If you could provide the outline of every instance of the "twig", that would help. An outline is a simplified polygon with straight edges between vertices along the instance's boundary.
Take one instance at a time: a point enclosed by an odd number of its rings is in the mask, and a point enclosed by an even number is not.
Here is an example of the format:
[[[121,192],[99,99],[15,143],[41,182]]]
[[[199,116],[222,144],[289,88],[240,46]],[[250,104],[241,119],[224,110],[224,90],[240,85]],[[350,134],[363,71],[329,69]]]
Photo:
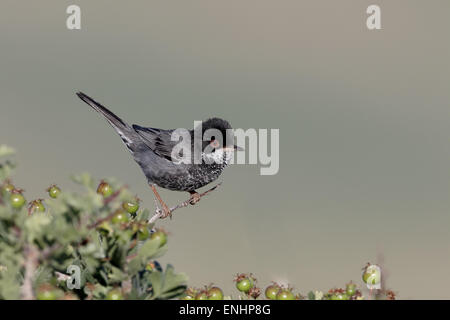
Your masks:
[[[90,225],[88,225],[88,229],[92,229],[96,227],[102,223],[106,221],[111,220],[117,212],[113,211],[115,212],[113,212],[104,218],[99,219],[95,221],[95,222]]]
[[[121,187],[111,195],[108,198],[104,199],[104,203],[105,207],[107,205],[118,197],[123,190],[129,188],[127,187],[129,186],[125,185]]]
[[[56,271],[55,270],[55,274],[56,276],[58,281],[67,281],[70,277],[69,275]]]
[[[117,198],[123,190],[128,188],[128,186],[126,185],[124,185],[115,192],[110,196],[108,198],[104,199],[104,206],[108,205],[111,202]],[[107,217],[96,220],[93,224],[89,225],[88,224],[88,229],[92,229],[96,227],[102,223],[102,222],[107,221],[113,218],[116,213],[117,212],[110,213]]]
[[[34,273],[38,265],[39,252],[37,248],[33,245],[27,244],[24,249],[25,262],[24,264],[25,268],[24,281],[21,290],[22,299],[27,300],[34,300],[33,283],[33,279]]]
[[[155,223],[158,219],[164,219],[164,215],[155,198],[155,207],[156,205],[155,214],[146,222],[149,224]],[[190,198],[185,201],[169,209],[171,213],[176,210],[187,206],[190,204],[191,198]],[[206,195],[215,190],[222,184],[220,183],[215,186],[200,194],[200,198],[201,198]]]

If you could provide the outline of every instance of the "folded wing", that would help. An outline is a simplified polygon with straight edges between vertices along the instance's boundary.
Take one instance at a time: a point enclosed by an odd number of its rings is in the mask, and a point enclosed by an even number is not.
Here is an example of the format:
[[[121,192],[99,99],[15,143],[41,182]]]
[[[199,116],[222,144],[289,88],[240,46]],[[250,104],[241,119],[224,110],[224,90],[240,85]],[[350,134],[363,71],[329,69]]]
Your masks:
[[[139,134],[146,145],[151,149],[158,155],[172,161],[172,151],[175,145],[179,143],[178,141],[172,141],[171,136],[174,130],[167,130],[148,127],[142,127],[135,124],[131,127]]]

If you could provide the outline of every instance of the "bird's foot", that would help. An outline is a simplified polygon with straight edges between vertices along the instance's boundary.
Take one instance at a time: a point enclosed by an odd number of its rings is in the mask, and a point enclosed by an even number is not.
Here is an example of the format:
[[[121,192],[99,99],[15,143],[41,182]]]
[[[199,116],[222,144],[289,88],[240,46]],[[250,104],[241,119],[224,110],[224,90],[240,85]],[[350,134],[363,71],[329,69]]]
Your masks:
[[[194,191],[195,192],[191,192],[191,195],[189,200],[188,200],[191,205],[194,205],[201,200],[201,195],[198,193]]]
[[[170,217],[171,220],[172,218],[172,210],[164,203],[162,203],[162,214],[161,218],[163,219],[169,217]]]
[[[168,217],[172,218],[172,213],[173,209],[170,209],[161,198],[154,185],[151,185],[152,191],[153,191],[156,198],[155,201],[155,203],[157,207],[157,212],[158,210],[161,214],[161,219],[167,218]],[[157,205],[156,199],[158,200],[161,206],[161,208],[159,208],[158,203]]]
[[[155,195],[156,214],[149,220],[149,223],[153,223],[159,218],[163,219],[168,217],[172,218],[172,213],[176,210],[188,206],[189,204],[193,205],[200,201],[202,197],[217,189],[221,184],[221,182],[215,186],[200,194],[195,191],[191,192],[191,197],[187,200],[175,206],[170,208],[164,203],[153,185],[151,187]],[[159,207],[158,202],[161,206],[161,208]]]
[[[172,213],[175,210],[188,206],[189,204],[193,205],[197,203],[201,200],[202,197],[215,190],[222,184],[220,183],[215,186],[200,194],[194,191],[191,193],[191,197],[185,201],[169,209]]]

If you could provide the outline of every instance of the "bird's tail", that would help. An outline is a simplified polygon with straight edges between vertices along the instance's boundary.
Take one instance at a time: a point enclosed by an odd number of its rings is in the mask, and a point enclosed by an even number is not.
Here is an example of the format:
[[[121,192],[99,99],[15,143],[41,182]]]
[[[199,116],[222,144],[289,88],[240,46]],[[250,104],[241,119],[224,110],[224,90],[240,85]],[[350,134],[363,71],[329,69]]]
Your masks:
[[[141,140],[139,136],[133,128],[112,112],[102,105],[91,98],[85,94],[81,92],[76,92],[77,96],[82,100],[89,105],[95,110],[104,116],[107,120],[120,136],[127,147],[133,153],[141,142]]]

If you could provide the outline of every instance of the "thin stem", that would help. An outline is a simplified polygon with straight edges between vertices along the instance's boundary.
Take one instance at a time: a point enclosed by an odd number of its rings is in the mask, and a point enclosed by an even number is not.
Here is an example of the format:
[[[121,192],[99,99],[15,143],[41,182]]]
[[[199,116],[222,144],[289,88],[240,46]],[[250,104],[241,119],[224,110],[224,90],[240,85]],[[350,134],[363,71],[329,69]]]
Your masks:
[[[24,282],[21,289],[21,295],[24,300],[32,300],[35,298],[33,288],[33,279],[34,273],[38,265],[39,252],[37,248],[33,245],[27,244],[24,249],[25,262],[24,265],[25,267]]]
[[[158,219],[164,219],[164,215],[155,198],[155,207],[156,205],[155,214],[146,222],[149,224],[155,223]],[[190,204],[191,198],[190,198],[185,201],[169,209],[171,214],[175,210],[186,207]],[[222,184],[220,183],[215,186],[200,194],[200,198],[201,198],[206,195],[215,190]]]

